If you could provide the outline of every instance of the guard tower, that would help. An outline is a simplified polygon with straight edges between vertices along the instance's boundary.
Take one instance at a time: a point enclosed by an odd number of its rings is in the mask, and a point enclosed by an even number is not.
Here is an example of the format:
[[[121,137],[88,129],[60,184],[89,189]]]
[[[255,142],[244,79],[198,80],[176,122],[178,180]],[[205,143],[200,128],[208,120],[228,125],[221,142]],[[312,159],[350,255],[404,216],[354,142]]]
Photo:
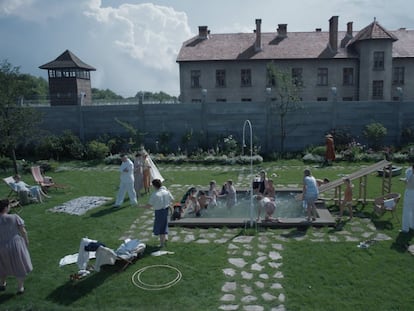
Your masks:
[[[49,92],[51,106],[74,105],[90,105],[92,102],[92,96],[90,76],[90,71],[95,71],[96,69],[80,60],[78,57],[68,50],[67,50],[54,60],[39,67],[39,68],[48,70]]]

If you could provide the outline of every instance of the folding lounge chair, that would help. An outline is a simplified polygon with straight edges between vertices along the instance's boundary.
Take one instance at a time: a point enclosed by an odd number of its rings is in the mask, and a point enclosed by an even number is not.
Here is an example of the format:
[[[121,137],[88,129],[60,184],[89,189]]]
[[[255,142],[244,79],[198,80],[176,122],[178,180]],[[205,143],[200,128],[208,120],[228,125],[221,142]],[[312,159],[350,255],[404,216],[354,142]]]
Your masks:
[[[94,268],[95,271],[99,272],[102,265],[109,264],[114,265],[116,261],[120,261],[124,263],[120,271],[124,271],[129,265],[134,263],[137,259],[141,258],[146,248],[145,244],[140,242],[139,240],[134,239],[132,240],[127,240],[115,251],[107,247],[103,246],[99,246],[96,251],[96,260]]]
[[[99,241],[90,239],[86,237],[81,239],[78,256],[77,257],[77,264],[79,269],[78,273],[70,275],[71,280],[75,280],[83,278],[88,275],[89,275],[91,270],[99,272],[102,265],[114,265],[118,260],[124,263],[120,271],[124,270],[138,259],[142,257],[147,245],[136,239],[127,239],[115,250],[109,248]],[[88,263],[90,258],[96,258],[95,265],[88,268]]]
[[[58,186],[54,183],[52,178],[47,176],[43,176],[42,174],[39,166],[34,166],[32,167],[31,168],[31,172],[34,179],[37,184],[41,186],[43,190],[46,190],[51,187],[56,187]]]
[[[9,194],[8,197],[9,198],[13,195],[15,195],[17,198],[17,192],[13,186],[12,185],[15,181],[13,177],[14,176],[8,176],[10,177],[3,178],[3,180],[9,187],[11,189]]]
[[[374,209],[375,213],[381,216],[386,212],[391,212],[393,218],[397,218],[398,223],[399,222],[398,217],[395,217],[395,212],[399,201],[401,197],[401,194],[397,193],[390,193],[383,196],[379,197],[374,200]]]
[[[17,190],[13,185],[15,182],[13,176],[10,176],[2,179],[9,186],[10,190],[10,192],[8,196],[11,208],[20,208],[23,206],[21,205],[26,205],[37,201],[35,198],[31,197],[29,193],[25,191],[17,191]],[[11,199],[14,195],[15,198]]]

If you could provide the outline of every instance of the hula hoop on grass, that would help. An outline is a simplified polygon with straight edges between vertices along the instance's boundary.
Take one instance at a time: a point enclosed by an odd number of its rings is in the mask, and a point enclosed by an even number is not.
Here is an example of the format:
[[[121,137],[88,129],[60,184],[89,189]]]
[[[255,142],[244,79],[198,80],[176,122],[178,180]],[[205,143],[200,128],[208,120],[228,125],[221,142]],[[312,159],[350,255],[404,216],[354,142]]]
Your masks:
[[[133,284],[139,288],[146,290],[157,290],[166,289],[176,284],[181,280],[182,276],[182,274],[180,270],[174,267],[167,265],[152,265],[140,269],[138,270],[133,274],[131,279]],[[141,278],[142,273],[149,269],[153,269],[151,268],[165,268],[173,270],[177,272],[177,273],[176,277],[172,280],[168,282],[161,284],[149,284],[142,281]]]

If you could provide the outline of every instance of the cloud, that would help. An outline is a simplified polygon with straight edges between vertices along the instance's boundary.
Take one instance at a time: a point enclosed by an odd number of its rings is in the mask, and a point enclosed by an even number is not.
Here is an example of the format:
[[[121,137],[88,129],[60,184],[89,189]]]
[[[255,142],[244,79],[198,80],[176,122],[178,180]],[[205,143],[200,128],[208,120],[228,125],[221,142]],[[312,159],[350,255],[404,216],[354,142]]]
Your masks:
[[[188,23],[186,13],[175,11],[172,7],[159,6],[151,3],[137,4],[123,4],[118,7],[103,7],[101,0],[90,0],[88,9],[84,13],[91,21],[91,27],[88,31],[91,37],[98,45],[104,42],[104,46],[100,47],[105,51],[111,51],[112,55],[118,56],[111,61],[117,64],[128,63],[140,71],[147,72],[152,69],[154,74],[172,76],[176,77],[176,90],[179,85],[176,58],[182,43],[192,35]],[[100,77],[104,81],[105,77]]]

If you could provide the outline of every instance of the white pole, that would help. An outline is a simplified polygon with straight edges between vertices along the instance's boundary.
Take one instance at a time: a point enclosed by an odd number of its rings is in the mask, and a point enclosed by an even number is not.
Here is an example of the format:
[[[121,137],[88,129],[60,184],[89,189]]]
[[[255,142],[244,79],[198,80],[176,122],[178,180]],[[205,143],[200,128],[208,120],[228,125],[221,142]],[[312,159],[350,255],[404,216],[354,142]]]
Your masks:
[[[245,120],[243,127],[243,144],[242,148],[244,154],[245,138],[245,131],[246,125],[249,125],[250,135],[250,173],[252,177],[253,175],[253,151],[252,130],[252,125],[250,121],[251,120]],[[254,212],[253,197],[253,180],[250,180],[250,226],[253,227],[253,216]]]

